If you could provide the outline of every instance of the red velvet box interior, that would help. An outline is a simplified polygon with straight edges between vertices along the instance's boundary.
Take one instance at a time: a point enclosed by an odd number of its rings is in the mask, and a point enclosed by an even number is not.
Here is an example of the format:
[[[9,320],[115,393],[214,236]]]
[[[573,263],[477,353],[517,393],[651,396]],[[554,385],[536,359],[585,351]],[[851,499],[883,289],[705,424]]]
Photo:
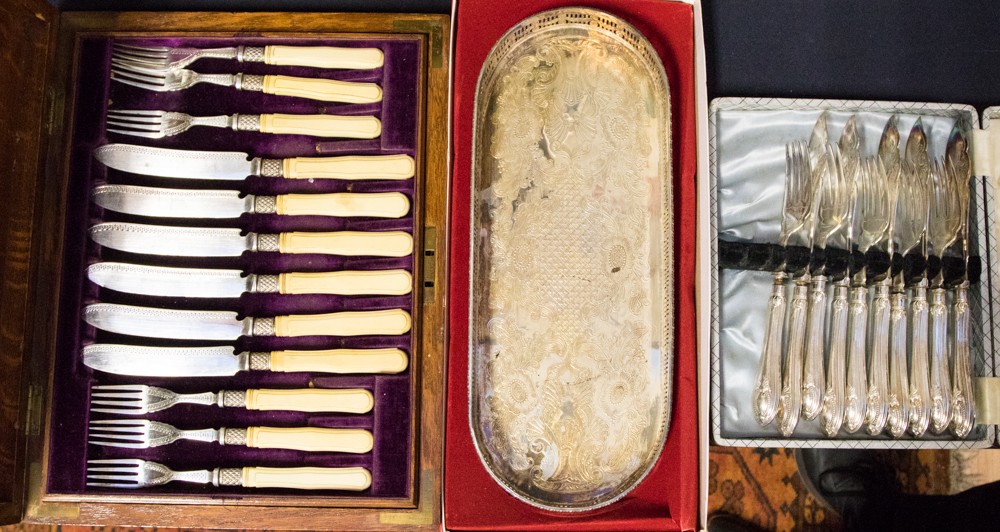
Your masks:
[[[557,513],[536,508],[514,498],[492,479],[477,454],[469,426],[468,372],[469,298],[469,223],[475,99],[479,74],[492,47],[509,28],[530,15],[550,9],[578,5],[564,0],[508,0],[503,2],[461,0],[457,10],[454,75],[450,282],[449,316],[450,320],[444,509],[447,530],[694,530],[698,519],[698,460],[695,319],[695,172],[696,164],[693,6],[684,3],[653,0],[593,0],[586,6],[604,10],[630,23],[648,39],[662,59],[670,87],[676,271],[675,276],[675,325],[673,410],[670,431],[662,453],[648,476],[622,500],[601,509],[578,513]]]

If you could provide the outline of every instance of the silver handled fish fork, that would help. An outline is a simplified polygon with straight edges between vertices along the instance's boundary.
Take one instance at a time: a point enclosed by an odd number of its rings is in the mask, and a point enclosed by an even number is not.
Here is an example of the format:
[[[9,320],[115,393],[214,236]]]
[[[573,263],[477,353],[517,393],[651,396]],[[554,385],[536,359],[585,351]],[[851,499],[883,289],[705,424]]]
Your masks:
[[[228,390],[195,394],[179,394],[163,388],[141,385],[95,385],[91,396],[92,412],[133,415],[145,414],[160,411],[182,403],[226,407],[246,408],[253,410],[283,410],[307,412],[337,412],[366,413],[372,408],[374,401],[372,394],[365,389],[272,389]]]
[[[113,44],[112,59],[126,60],[156,68],[181,68],[203,58],[211,58],[287,66],[303,66],[323,68],[356,69],[368,69],[377,68],[383,65],[384,57],[382,51],[376,48],[362,48],[290,46],[245,46],[218,48],[170,47],[158,46],[137,46],[118,42]]]
[[[824,330],[826,323],[826,288],[827,278],[825,264],[821,264],[811,271],[811,289],[801,388],[802,398],[802,418],[815,419],[822,411],[824,390],[826,386],[824,352]],[[825,251],[828,240],[849,221],[852,186],[846,182],[843,176],[838,149],[831,144],[827,144],[819,170],[814,218],[813,252]]]
[[[242,114],[211,116],[193,116],[183,113],[158,110],[109,110],[107,114],[108,132],[150,138],[162,138],[180,134],[195,126],[205,126],[231,129],[235,131],[258,131],[263,133],[308,135],[319,137],[335,137],[368,139],[378,137],[381,132],[381,122],[373,116],[305,115],[271,114]]]
[[[350,82],[318,78],[306,78],[274,75],[232,74],[205,74],[181,68],[159,69],[144,66],[127,61],[112,59],[111,79],[126,84],[148,90],[160,92],[168,92],[187,89],[201,82],[244,90],[261,92],[283,96],[291,96],[331,102],[360,103],[371,103],[381,101],[382,91],[380,87],[373,83]]]
[[[312,451],[363,453],[369,452],[373,445],[373,435],[366,429],[352,429],[308,427],[261,427],[182,430],[165,423],[141,419],[116,419],[112,420],[91,420],[89,427],[88,443],[103,446],[138,449],[156,447],[170,444],[182,439],[187,440],[218,443],[222,445],[238,445],[256,448],[273,448]]]
[[[774,280],[768,307],[768,316],[760,365],[753,393],[752,405],[755,417],[762,426],[771,422],[777,414],[781,387],[781,366],[785,311],[786,306],[785,287],[786,274],[780,270],[774,274]],[[786,145],[785,183],[780,241],[783,248],[787,246],[790,235],[799,230],[807,221],[812,202],[808,157],[804,143],[798,142]]]
[[[138,459],[88,459],[87,485],[94,487],[125,488],[131,489],[158,486],[175,481],[236,487],[314,489],[362,491],[371,485],[371,473],[362,467],[329,468],[324,467],[272,468],[263,467],[217,468],[210,470],[175,471],[162,464]]]

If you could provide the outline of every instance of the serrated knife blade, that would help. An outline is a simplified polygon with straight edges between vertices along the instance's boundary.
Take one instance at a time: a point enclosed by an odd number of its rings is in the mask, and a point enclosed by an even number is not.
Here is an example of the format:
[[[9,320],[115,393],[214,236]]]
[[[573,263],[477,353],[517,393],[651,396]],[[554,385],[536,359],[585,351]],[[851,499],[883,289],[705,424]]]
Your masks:
[[[237,218],[245,213],[358,217],[398,218],[410,211],[410,203],[406,196],[398,192],[370,193],[292,194],[275,196],[260,196],[248,195],[241,197],[239,192],[230,190],[194,190],[124,185],[101,185],[91,191],[94,202],[106,209],[133,215],[170,218],[207,218],[220,219]]]
[[[250,176],[281,177],[296,179],[322,179],[326,178],[352,180],[373,179],[401,180],[413,177],[416,164],[411,156],[403,155],[348,156],[328,157],[302,157],[282,159],[264,159],[241,152],[204,151],[168,149],[118,143],[102,145],[94,151],[95,157],[109,168],[137,174],[183,179],[240,180]]]
[[[114,344],[93,344],[84,347],[82,352],[84,364],[94,370],[122,375],[140,376],[173,377],[230,376],[243,371],[314,372],[346,374],[361,373],[385,374],[402,372],[408,365],[407,353],[395,348],[355,349],[339,349],[308,351],[244,352],[234,354],[231,346],[200,347],[156,347]]]
[[[155,296],[201,298],[235,298],[246,292],[294,294],[379,295],[405,295],[412,291],[412,276],[405,270],[384,270],[282,273],[278,275],[245,275],[239,270],[164,267],[112,262],[101,262],[90,265],[87,270],[88,278],[100,286],[122,292]]]
[[[217,340],[233,340],[243,336],[280,336],[284,337],[315,336],[400,335],[410,331],[411,321],[409,313],[401,309],[369,311],[353,311],[319,314],[280,316],[269,318],[246,317],[240,320],[236,312],[224,311],[178,310],[154,308],[108,303],[95,303],[84,308],[84,320],[94,327],[114,333],[155,338]]]

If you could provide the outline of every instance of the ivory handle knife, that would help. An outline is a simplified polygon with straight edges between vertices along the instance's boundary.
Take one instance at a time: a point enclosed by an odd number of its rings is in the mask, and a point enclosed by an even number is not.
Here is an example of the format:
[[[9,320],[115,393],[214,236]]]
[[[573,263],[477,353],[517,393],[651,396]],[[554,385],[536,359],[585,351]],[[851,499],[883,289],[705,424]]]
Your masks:
[[[278,235],[278,251],[285,253],[312,253],[356,256],[361,255],[400,257],[410,255],[413,250],[413,240],[411,235],[402,231],[376,232],[341,231],[343,232],[296,232],[282,233]]]
[[[340,373],[374,373],[381,374],[401,372],[408,366],[407,353],[395,348],[385,348],[383,349],[338,349],[315,351],[287,350],[270,352],[269,370],[280,372],[317,372]]]
[[[313,215],[347,217],[355,216],[364,217],[398,218],[404,216],[410,210],[410,202],[406,196],[397,192],[361,194],[345,193],[321,194],[292,194],[276,196],[276,213],[280,215]]]
[[[260,488],[281,488],[331,490],[344,490],[359,491],[367,489],[371,484],[371,474],[365,469],[360,467],[342,468],[302,467],[296,468],[244,467],[242,471],[241,485],[245,487]]]
[[[246,446],[256,448],[290,449],[314,452],[327,452],[366,453],[372,450],[374,441],[370,431],[362,429],[345,429],[310,427],[299,427],[293,428],[256,426],[246,428]]]
[[[261,114],[259,118],[259,131],[263,133],[282,134],[295,134],[319,137],[332,137],[366,139],[377,138],[381,132],[381,122],[375,116],[307,115],[283,114]]]
[[[353,103],[372,103],[382,101],[382,89],[374,83],[367,83],[349,82],[318,78],[307,78],[278,75],[263,75],[262,91],[269,94],[298,97],[322,101]]]
[[[245,391],[245,408],[252,410],[270,411],[274,410],[308,412],[335,412],[364,414],[368,412],[374,407],[374,400],[370,391],[362,389],[328,389],[311,388],[307,389],[249,389]]]
[[[271,65],[292,66],[306,66],[333,69],[373,69],[383,66],[385,56],[379,48],[361,48],[331,47],[319,46],[315,47],[271,45],[264,47],[264,62]]]

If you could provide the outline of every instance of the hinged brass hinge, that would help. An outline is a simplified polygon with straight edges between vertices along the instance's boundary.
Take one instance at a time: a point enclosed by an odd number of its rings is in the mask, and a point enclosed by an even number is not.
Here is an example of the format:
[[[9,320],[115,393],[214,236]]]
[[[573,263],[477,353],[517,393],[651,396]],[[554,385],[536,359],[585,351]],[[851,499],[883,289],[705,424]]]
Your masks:
[[[39,386],[29,386],[28,390],[27,407],[25,426],[26,434],[30,437],[34,437],[40,435],[42,420],[42,400],[43,394]]]
[[[424,228],[423,267],[423,276],[422,280],[423,292],[423,304],[428,305],[434,303],[435,295],[436,267],[436,240],[437,242],[436,230],[433,226]]]
[[[55,90],[49,90],[47,94],[47,102],[48,106],[46,120],[44,129],[46,136],[51,136],[54,130],[57,112],[57,106],[59,101],[56,97]]]

